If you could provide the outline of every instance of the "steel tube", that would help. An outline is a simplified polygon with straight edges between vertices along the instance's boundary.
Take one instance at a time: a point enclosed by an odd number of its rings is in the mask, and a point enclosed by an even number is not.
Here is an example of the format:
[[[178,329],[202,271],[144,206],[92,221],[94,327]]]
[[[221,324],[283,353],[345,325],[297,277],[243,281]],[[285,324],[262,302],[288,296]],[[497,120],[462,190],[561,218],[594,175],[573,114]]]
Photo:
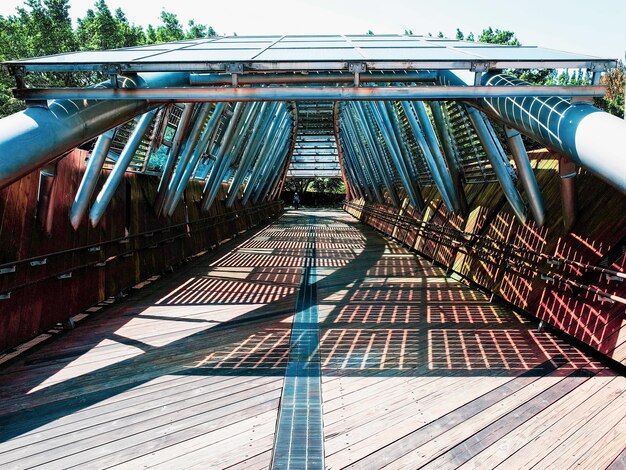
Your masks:
[[[156,115],[156,109],[147,112],[140,118],[124,148],[91,208],[89,216],[92,227],[97,226],[124,176],[126,170],[137,150],[144,136]]]
[[[442,176],[440,169],[424,135],[421,127],[415,115],[413,106],[407,101],[401,102],[417,143],[423,155],[434,182],[448,210],[452,211],[454,208],[451,197],[448,191],[448,186],[444,182],[445,175]]]
[[[466,107],[470,119],[484,148],[493,170],[514,213],[521,222],[525,223],[526,219],[524,203],[517,189],[513,180],[504,163],[504,159],[508,160],[487,118],[477,109],[470,107]]]
[[[565,156],[626,194],[626,161],[623,151],[626,146],[626,121],[604,112],[587,103],[571,103],[557,96],[549,97],[538,95],[534,98],[523,98],[518,95],[511,95],[498,98],[492,96],[469,104],[475,106],[504,123]],[[501,89],[507,86],[520,92],[522,88],[533,87],[526,82],[504,74],[489,73],[484,75],[482,79],[483,85],[497,87]],[[444,85],[459,86],[465,84],[456,75],[448,71],[439,71],[440,83]]]
[[[227,207],[232,207],[236,200],[240,187],[246,176],[246,175],[254,161],[254,157],[260,149],[264,138],[271,124],[271,120],[275,117],[277,110],[278,104],[274,103],[268,106],[266,103],[264,103],[254,127],[248,144],[229,188],[226,203]]]
[[[442,144],[443,154],[457,197],[461,214],[467,215],[469,209],[463,185],[462,174],[462,169],[457,159],[452,140],[440,101],[430,101],[430,106],[437,133]]]
[[[343,121],[348,135],[346,142],[354,146],[354,154],[358,161],[361,170],[365,173],[364,178],[365,180],[370,182],[370,192],[374,197],[381,204],[385,202],[384,195],[381,190],[378,179],[375,177],[373,169],[366,159],[367,157],[367,151],[365,147],[366,144],[360,134],[358,134],[355,125],[353,116],[347,106],[346,107]]]
[[[361,170],[363,177],[366,182],[369,181],[369,192],[380,204],[385,203],[385,199],[381,181],[377,177],[375,170],[369,162],[368,159],[368,151],[366,147],[366,143],[360,135],[358,135],[352,116],[348,115],[349,116],[346,122],[351,136],[347,141],[354,146],[354,153],[359,165],[354,167],[355,171]]]
[[[545,224],[545,209],[542,195],[522,139],[520,134],[517,130],[507,127],[506,132],[508,142],[513,158],[515,162],[522,185],[527,196],[531,212],[535,221],[540,228]]]
[[[319,73],[296,74],[282,73],[272,73],[238,74],[237,79],[238,85],[283,84],[332,83],[354,83],[354,74],[348,73],[321,72]],[[403,73],[389,72],[375,72],[363,73],[359,75],[359,83],[374,82],[390,82],[405,83],[433,81],[437,80],[437,73],[433,71],[408,71]],[[219,85],[232,85],[232,74],[208,74],[191,74],[189,83],[194,86]]]
[[[253,165],[252,170],[245,187],[242,198],[242,203],[243,205],[247,204],[258,182],[258,177],[266,163],[265,158],[268,149],[274,142],[281,128],[282,124],[287,118],[286,112],[284,115],[279,118],[273,119],[266,137]]]
[[[180,157],[167,187],[166,193],[164,198],[163,207],[163,212],[168,213],[173,201],[176,190],[183,173],[189,160],[193,154],[200,138],[206,120],[211,109],[210,103],[204,103],[199,108],[193,117],[194,121],[192,128],[182,150]]]
[[[174,212],[180,201],[183,193],[188,183],[197,167],[204,150],[206,149],[217,128],[217,125],[224,109],[225,103],[218,103],[214,109],[196,146],[191,157],[186,165],[170,203],[166,210],[167,215],[171,216]]]
[[[370,163],[373,163],[381,177],[393,204],[397,207],[401,206],[399,197],[393,184],[393,176],[388,171],[389,169],[383,159],[384,152],[380,142],[371,134],[375,124],[371,120],[369,115],[365,111],[362,103],[355,102],[350,104],[357,114],[360,119],[356,123],[367,140],[370,150],[369,157]]]
[[[461,205],[459,197],[456,192],[450,172],[446,165],[445,157],[442,152],[434,129],[431,121],[426,111],[424,103],[420,101],[413,101],[411,104],[416,113],[421,128],[425,139],[433,156],[443,182],[452,204],[452,210],[455,212],[461,212]]]
[[[397,87],[393,86],[377,87],[319,87],[285,86],[283,87],[196,87],[162,88],[155,87],[130,89],[81,89],[61,88],[21,89],[16,91],[16,97],[26,100],[67,99],[80,100],[149,100],[155,102],[229,102],[252,101],[326,101],[343,100],[351,101],[374,100],[457,100],[487,98],[528,97],[603,97],[607,89],[603,86],[530,86],[526,87],[488,86],[445,86]]]
[[[230,160],[227,156],[231,154],[231,145],[238,129],[244,106],[242,103],[236,103],[232,116],[225,131],[221,145],[215,158],[215,162],[204,189],[204,195],[201,206],[202,211],[208,211],[219,190],[222,180],[225,171],[228,167]]]
[[[111,129],[100,136],[95,145],[88,160],[85,171],[70,211],[70,221],[73,228],[77,230],[81,223],[87,211],[91,199],[101,173],[102,168],[108,154],[115,131],[115,129]]]
[[[0,120],[0,189],[77,146],[129,120],[138,115],[158,106],[158,104],[136,99],[126,103],[108,101],[90,102],[88,97],[82,96],[74,101],[63,100],[51,102],[46,106],[32,106],[23,111],[4,118]],[[120,77],[119,81],[122,87],[142,87],[147,86],[159,88],[181,86],[188,83],[189,73],[156,73],[130,77]],[[108,81],[100,84],[99,87],[108,87],[112,85]]]
[[[182,141],[186,134],[194,109],[196,105],[192,103],[186,103],[183,110],[172,144],[167,156],[157,190],[157,194],[154,205],[157,214],[160,215],[162,212],[166,194],[173,173],[174,165],[179,155]]]
[[[372,111],[381,131],[390,153],[391,158],[398,173],[413,206],[420,209],[424,207],[424,203],[417,189],[413,186],[415,181],[409,171],[404,160],[405,156],[401,149],[391,122],[390,110],[381,102],[372,102],[371,107]],[[387,102],[390,108],[391,103]]]

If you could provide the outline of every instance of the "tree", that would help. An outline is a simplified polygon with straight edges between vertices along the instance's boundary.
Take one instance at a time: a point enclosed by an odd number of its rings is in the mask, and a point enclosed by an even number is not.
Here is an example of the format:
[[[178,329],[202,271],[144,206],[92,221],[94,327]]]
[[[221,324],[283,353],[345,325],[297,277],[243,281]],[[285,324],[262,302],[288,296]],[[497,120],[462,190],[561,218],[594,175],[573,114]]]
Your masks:
[[[607,92],[605,96],[594,100],[594,104],[598,107],[618,117],[624,117],[625,107],[624,92],[625,94],[625,79],[626,75],[624,63],[620,62],[616,68],[604,74],[600,80],[600,84],[607,85]]]
[[[514,46],[521,46],[521,44],[515,36],[514,32],[506,30],[492,29],[491,27],[487,27],[478,37],[478,42],[497,44],[507,45]]]
[[[458,28],[457,27],[455,38],[458,40],[462,40],[464,39],[464,35],[460,29]]]
[[[184,39],[185,37],[181,23],[180,23],[176,14],[168,12],[162,9],[160,17],[162,24],[156,28],[156,34],[157,42],[169,42],[178,41]]]

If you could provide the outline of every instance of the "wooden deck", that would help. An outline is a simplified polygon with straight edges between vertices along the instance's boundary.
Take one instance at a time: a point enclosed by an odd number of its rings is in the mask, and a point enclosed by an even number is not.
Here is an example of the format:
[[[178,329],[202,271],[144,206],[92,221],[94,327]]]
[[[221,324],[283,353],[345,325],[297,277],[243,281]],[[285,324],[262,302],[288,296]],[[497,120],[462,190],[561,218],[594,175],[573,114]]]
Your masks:
[[[0,369],[0,468],[269,468],[311,468],[551,468],[626,468],[626,379],[551,334],[536,332],[536,325],[452,279],[442,271],[338,211],[289,213],[253,236],[234,241],[94,316],[69,333]]]

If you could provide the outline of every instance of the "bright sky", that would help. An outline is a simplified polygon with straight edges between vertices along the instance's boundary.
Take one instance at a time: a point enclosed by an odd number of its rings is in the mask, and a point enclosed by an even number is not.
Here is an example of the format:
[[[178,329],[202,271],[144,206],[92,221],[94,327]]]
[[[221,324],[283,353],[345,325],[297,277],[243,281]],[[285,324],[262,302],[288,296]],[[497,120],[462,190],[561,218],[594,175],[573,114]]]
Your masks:
[[[106,0],[111,10],[121,7],[131,22],[145,26],[150,23],[156,24],[162,7],[176,14],[185,25],[189,19],[212,26],[220,34],[231,35],[234,31],[239,35],[270,34],[363,34],[370,29],[376,33],[402,33],[409,28],[416,34],[436,34],[441,30],[447,37],[454,37],[457,26],[466,34],[472,31],[476,35],[488,26],[514,31],[522,44],[538,46],[623,60],[626,49],[626,0],[529,0],[518,2],[507,0],[251,0],[138,0],[131,2],[124,0]],[[94,0],[70,0],[72,18],[80,17],[94,4]],[[0,15],[5,16],[14,13],[16,6],[23,5],[23,0],[0,0]]]

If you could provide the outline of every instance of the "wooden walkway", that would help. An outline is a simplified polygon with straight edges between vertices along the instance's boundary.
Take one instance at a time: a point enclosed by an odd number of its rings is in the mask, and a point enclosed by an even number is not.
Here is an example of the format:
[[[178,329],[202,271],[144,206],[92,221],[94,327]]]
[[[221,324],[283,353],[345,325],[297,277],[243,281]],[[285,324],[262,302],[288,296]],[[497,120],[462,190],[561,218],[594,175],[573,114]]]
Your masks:
[[[626,379],[551,334],[537,332],[535,325],[450,278],[437,268],[338,211],[292,212],[253,236],[234,241],[213,255],[207,255],[85,321],[75,330],[0,369],[0,468],[262,468],[389,468],[615,468],[626,468]]]

